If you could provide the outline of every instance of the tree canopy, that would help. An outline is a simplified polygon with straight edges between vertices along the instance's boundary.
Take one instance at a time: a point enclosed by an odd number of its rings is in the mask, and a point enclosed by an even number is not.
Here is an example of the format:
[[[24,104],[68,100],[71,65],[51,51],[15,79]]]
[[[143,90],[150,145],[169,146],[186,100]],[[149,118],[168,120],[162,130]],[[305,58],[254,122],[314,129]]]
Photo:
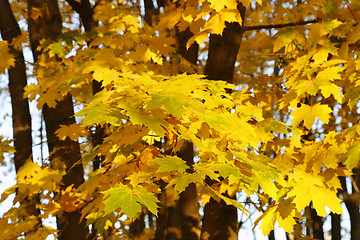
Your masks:
[[[249,205],[239,200],[240,196],[256,196],[257,202],[250,202],[262,214],[255,222],[266,236],[274,229],[275,222],[288,233],[300,236],[299,226],[309,218],[308,208],[313,214],[312,221],[329,214],[336,215],[344,213],[340,202],[345,201],[350,216],[359,215],[359,190],[360,130],[358,106],[360,93],[359,57],[360,37],[360,1],[242,0],[111,1],[41,0],[14,1],[0,0],[0,73],[9,75],[9,89],[12,100],[14,139],[0,138],[0,153],[14,153],[17,183],[2,194],[0,202],[15,194],[13,207],[0,218],[0,234],[5,239],[15,239],[24,235],[26,239],[44,239],[50,235],[63,239],[110,239],[109,235],[124,239],[163,239],[171,233],[182,239],[237,239],[238,224],[237,211],[249,216]],[[27,101],[35,101],[45,120],[49,157],[40,162],[32,157],[31,123]],[[34,62],[24,62],[23,48],[31,48]],[[216,209],[233,222],[217,224]],[[44,220],[56,215],[57,228],[44,224]],[[178,215],[183,223],[169,223],[172,214]],[[351,234],[354,240],[360,228],[353,225]],[[350,183],[344,179],[352,179],[353,192],[347,192]],[[36,77],[36,83],[26,84],[29,77]],[[312,236],[319,238],[314,226]],[[221,238],[214,231],[219,226]],[[199,215],[199,205],[205,211]]]

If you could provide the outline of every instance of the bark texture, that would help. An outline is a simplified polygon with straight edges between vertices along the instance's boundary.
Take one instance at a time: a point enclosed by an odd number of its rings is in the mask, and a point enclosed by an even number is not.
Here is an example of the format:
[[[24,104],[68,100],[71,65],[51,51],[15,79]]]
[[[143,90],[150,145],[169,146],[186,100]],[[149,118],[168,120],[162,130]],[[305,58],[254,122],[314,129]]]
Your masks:
[[[24,88],[27,84],[26,69],[22,51],[15,49],[10,46],[10,51],[15,57],[15,66],[10,68],[8,71],[9,77],[9,85],[12,107],[13,133],[15,140],[14,144],[15,150],[14,158],[16,173],[23,166],[27,159],[31,159],[32,153],[31,121],[28,100],[23,97],[24,92]],[[21,34],[19,27],[10,7],[8,0],[0,0],[0,30],[3,39],[11,43],[14,38]]]
[[[351,240],[360,240],[360,217],[358,201],[357,201],[351,197],[352,194],[345,193],[344,196],[344,201],[345,205],[350,217],[351,233]],[[358,186],[352,186],[352,193],[356,193],[355,188],[359,188],[360,184],[359,183],[360,170],[358,169],[354,169],[353,171],[354,175],[355,183]],[[342,187],[342,189],[346,190],[347,189],[347,185],[346,181],[344,177],[341,177],[340,180]]]
[[[81,158],[80,151],[80,147],[78,143],[69,139],[61,140],[57,138],[55,131],[62,125],[69,125],[75,123],[72,97],[69,93],[64,99],[58,102],[56,108],[51,108],[46,105],[43,108],[43,115],[45,123],[49,150],[52,154],[50,157],[50,161],[55,158],[60,159],[65,163],[66,169],[66,173],[63,178],[63,189],[73,184],[75,188],[84,182],[83,173],[83,165],[77,163]],[[28,21],[31,46],[35,63],[42,51],[38,49],[40,39],[56,40],[60,35],[62,28],[62,21],[57,1],[53,0],[42,1],[40,0],[28,0],[28,7],[29,17]],[[57,216],[57,226],[60,234],[58,239],[65,240],[86,239],[88,235],[88,230],[84,220],[80,221],[81,215],[80,211],[75,211],[70,213],[64,212],[62,216]],[[35,8],[42,10],[42,16],[36,19],[32,18],[32,14]]]
[[[185,190],[185,191],[180,194],[179,203],[181,222],[180,224],[181,230],[182,239],[194,240],[198,240],[200,238],[201,230],[200,222],[199,205],[197,195],[197,189],[195,184],[191,183]],[[185,31],[177,33],[177,45],[178,53],[184,58],[192,64],[197,65],[199,46],[197,43],[192,44],[190,48],[186,50],[186,43],[193,35],[188,27]],[[177,156],[183,159],[190,168],[189,168],[188,172],[192,172],[192,168],[194,163],[194,148],[193,144],[189,142],[185,142],[181,149],[177,154]]]
[[[27,84],[26,68],[24,58],[22,51],[11,46],[10,47],[10,52],[15,56],[15,65],[8,70],[9,82],[9,89],[11,98],[12,114],[12,120],[14,143],[15,150],[14,157],[15,169],[17,173],[26,162],[32,160],[32,152],[31,119],[28,100],[23,97],[24,93],[24,88]],[[18,36],[21,34],[19,26],[14,16],[8,0],[0,0],[0,29],[2,38],[10,43]],[[37,196],[31,198],[27,197],[20,203],[26,205],[27,215],[37,216],[41,212],[36,208]],[[39,219],[39,225],[42,223]]]
[[[341,216],[337,214],[331,213],[331,234],[332,240],[341,240]]]
[[[322,240],[324,239],[323,222],[323,218],[318,216],[317,212],[316,211],[312,206],[310,210],[311,214],[312,226],[313,237],[316,239]]]

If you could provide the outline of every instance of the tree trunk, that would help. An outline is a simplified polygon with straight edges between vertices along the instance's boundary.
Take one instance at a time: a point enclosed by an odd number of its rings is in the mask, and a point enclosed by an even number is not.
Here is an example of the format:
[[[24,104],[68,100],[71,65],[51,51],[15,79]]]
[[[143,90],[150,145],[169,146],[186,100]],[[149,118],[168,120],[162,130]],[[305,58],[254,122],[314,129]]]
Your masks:
[[[341,215],[336,214],[332,213],[331,214],[331,239],[334,240],[341,240]]]
[[[200,223],[199,205],[197,195],[197,189],[195,184],[191,183],[185,190],[185,191],[180,194],[179,203],[181,218],[181,227],[182,239],[192,240],[196,240],[200,239],[201,230]],[[186,161],[187,165],[190,166],[190,171],[193,164],[194,164],[193,160],[194,156],[193,144],[186,141],[178,154],[179,157]]]
[[[324,240],[323,223],[323,218],[318,216],[317,212],[316,211],[313,207],[310,207],[311,217],[312,226],[313,236],[315,239]]]
[[[154,240],[165,240],[165,232],[167,225],[167,205],[166,196],[165,183],[160,180],[161,193],[159,195],[159,208],[158,217],[156,220],[156,229],[155,236]]]
[[[55,158],[64,161],[66,168],[66,173],[63,178],[63,190],[69,186],[73,184],[75,188],[84,182],[82,163],[76,164],[81,158],[80,151],[80,147],[78,143],[67,138],[63,140],[58,139],[55,132],[61,125],[69,125],[75,123],[74,113],[72,99],[72,97],[69,93],[63,100],[59,101],[55,108],[50,108],[45,104],[43,108],[43,113],[46,129],[49,151],[53,153],[50,157],[50,161]],[[56,40],[61,32],[62,28],[62,21],[57,1],[53,0],[42,1],[38,0],[28,0],[28,11],[29,15],[28,22],[31,46],[33,53],[35,63],[42,51],[38,49],[40,39],[45,39]],[[57,216],[57,224],[59,232],[59,240],[68,240],[87,239],[88,231],[84,220],[80,221],[81,215],[80,211],[69,212],[64,212],[62,216]],[[42,16],[35,21],[31,16],[34,8],[42,10]]]
[[[9,77],[9,85],[12,107],[13,133],[15,139],[14,144],[15,149],[14,158],[16,173],[23,166],[28,159],[31,159],[32,153],[31,119],[29,109],[28,100],[23,97],[24,89],[27,84],[26,69],[22,51],[17,50],[10,46],[10,51],[15,57],[15,66],[10,68],[8,71]],[[3,39],[11,43],[14,38],[21,34],[18,24],[14,16],[7,0],[0,0],[0,30]]]
[[[31,124],[31,118],[29,108],[28,100],[23,97],[24,93],[24,88],[27,84],[26,67],[22,51],[14,48],[10,45],[10,52],[15,56],[15,65],[8,70],[9,82],[9,88],[11,99],[13,132],[15,152],[14,155],[14,161],[16,173],[24,165],[27,160],[32,161],[32,147]],[[10,43],[15,38],[21,34],[20,29],[11,9],[8,0],[0,0],[0,29],[2,38]],[[37,196],[25,199],[21,204],[26,204],[27,214],[35,216],[39,215],[40,211],[36,208]],[[42,223],[39,219],[39,225]]]
[[[143,232],[145,228],[145,214],[146,213],[142,212],[141,213],[135,221],[131,224],[130,224],[129,228],[130,238],[133,239],[140,236]]]
[[[346,199],[345,197],[344,202],[350,217],[351,233],[351,240],[359,240],[360,238],[360,229],[359,224],[360,226],[360,221],[359,206],[354,202],[350,200],[352,199]],[[340,177],[340,181],[342,185],[342,189],[346,191],[347,187],[346,180],[344,177]],[[359,169],[354,169],[353,171],[355,175],[354,176],[357,181],[357,177],[359,176]],[[353,194],[355,192],[354,187],[352,187]]]
[[[201,230],[200,223],[199,204],[197,196],[197,189],[195,183],[190,183],[188,187],[180,195],[179,201],[181,218],[181,227],[182,239],[193,240],[197,240],[200,238]],[[185,31],[177,33],[177,45],[178,52],[181,56],[194,65],[197,65],[199,45],[196,43],[192,44],[189,49],[186,49],[187,40],[188,41],[193,35],[188,27]],[[187,164],[191,168],[189,168],[188,172],[192,172],[194,161],[193,162],[194,154],[194,148],[193,144],[189,142],[185,142],[181,149],[177,154],[177,156],[183,159]]]
[[[80,18],[86,32],[94,30],[92,29],[98,25],[98,24],[94,19],[93,17],[94,11],[89,0],[82,0],[79,2],[75,0],[66,0],[73,9],[74,10],[79,14]]]
[[[93,19],[94,10],[89,1],[90,0],[84,0],[80,2],[73,0],[66,0],[75,12],[76,11],[79,15],[85,31],[86,32],[92,31],[99,24]],[[101,125],[97,125],[89,130],[92,144],[95,147],[103,143],[103,141],[105,134],[105,127],[99,126]],[[96,155],[93,161],[93,172],[101,167],[101,163],[104,157],[104,156],[100,155]],[[92,85],[93,91],[93,95],[94,95],[102,90],[101,82],[93,80]]]
[[[208,58],[205,69],[205,75],[207,75],[208,79],[217,80],[223,80],[232,83],[236,59],[241,42],[243,33],[243,27],[237,23],[226,23],[226,27],[223,32],[223,36],[212,34],[210,37]],[[218,202],[212,199],[204,206],[204,212],[203,223],[201,233],[201,240],[222,240],[229,239],[238,240],[238,231],[239,231],[237,219],[237,209],[233,206],[226,205],[226,203],[222,200]],[[238,7],[243,20],[245,19],[245,8],[240,3]]]
[[[268,239],[271,240],[275,240],[275,236],[274,231],[273,229],[268,236]]]

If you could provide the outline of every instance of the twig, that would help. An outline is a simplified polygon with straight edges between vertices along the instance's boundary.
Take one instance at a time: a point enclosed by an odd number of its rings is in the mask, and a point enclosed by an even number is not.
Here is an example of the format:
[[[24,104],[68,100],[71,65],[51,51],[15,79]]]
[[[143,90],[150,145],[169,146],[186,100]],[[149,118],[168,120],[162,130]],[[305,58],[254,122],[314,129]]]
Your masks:
[[[288,27],[305,25],[319,22],[322,20],[320,19],[313,19],[315,20],[306,21],[302,21],[289,23],[281,24],[260,25],[254,26],[244,26],[242,30],[245,31],[259,30],[266,29],[275,29]]]

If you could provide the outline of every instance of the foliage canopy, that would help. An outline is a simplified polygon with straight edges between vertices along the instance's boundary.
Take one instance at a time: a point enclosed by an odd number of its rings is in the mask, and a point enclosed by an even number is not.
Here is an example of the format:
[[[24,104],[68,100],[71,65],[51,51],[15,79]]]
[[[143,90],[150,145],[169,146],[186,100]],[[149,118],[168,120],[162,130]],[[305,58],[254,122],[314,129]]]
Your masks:
[[[247,207],[230,196],[245,194],[258,196],[260,209],[265,210],[257,220],[264,235],[269,234],[276,221],[286,232],[291,232],[297,220],[302,218],[305,208],[311,204],[320,217],[328,214],[327,207],[334,213],[341,214],[342,208],[337,193],[342,187],[338,177],[350,176],[359,163],[360,128],[357,111],[360,90],[359,33],[360,1],[307,1],[301,4],[295,1],[207,0],[179,0],[164,5],[152,18],[152,24],[146,23],[142,15],[143,5],[137,1],[98,1],[94,9],[94,18],[98,25],[90,31],[84,31],[79,27],[72,9],[65,1],[59,1],[63,18],[63,31],[54,42],[44,38],[40,43],[41,55],[31,69],[38,83],[26,86],[25,95],[41,109],[46,105],[52,108],[70,93],[81,110],[74,115],[80,120],[74,124],[61,126],[56,132],[59,139],[77,141],[91,138],[89,130],[101,125],[106,132],[103,142],[93,147],[90,141],[83,141],[81,159],[76,163],[85,167],[86,181],[78,187],[61,188],[63,176],[66,172],[65,163],[55,160],[42,165],[28,161],[17,174],[17,184],[2,193],[1,202],[15,192],[14,206],[0,220],[0,233],[7,240],[26,231],[28,236],[39,239],[58,231],[47,226],[38,227],[35,217],[19,218],[25,214],[24,206],[14,207],[30,196],[38,196],[42,204],[37,204],[42,219],[80,209],[83,218],[101,233],[119,221],[126,225],[123,215],[133,221],[143,207],[157,216],[161,183],[169,190],[179,194],[191,183],[197,184],[199,201],[204,205],[212,198],[222,200],[247,214]],[[243,34],[241,45],[236,61],[234,84],[219,80],[208,80],[204,72],[210,34],[222,35],[230,23],[238,23]],[[30,44],[25,32],[11,43],[0,41],[0,73],[4,73],[15,64],[9,46],[18,48]],[[177,34],[188,29],[193,33],[185,45],[200,44],[198,66],[188,62],[177,50]],[[176,154],[187,141],[193,143],[196,151],[196,163],[190,166]],[[11,6],[18,20],[24,19],[25,2],[13,1]],[[103,156],[102,167],[91,172],[89,167],[96,156]],[[36,22],[47,9],[39,9],[28,16]],[[93,95],[93,79],[101,83],[101,90]],[[9,143],[1,139],[0,151],[9,152]],[[240,15],[239,3],[246,7],[245,19]],[[210,185],[206,179],[215,180],[216,184]]]

